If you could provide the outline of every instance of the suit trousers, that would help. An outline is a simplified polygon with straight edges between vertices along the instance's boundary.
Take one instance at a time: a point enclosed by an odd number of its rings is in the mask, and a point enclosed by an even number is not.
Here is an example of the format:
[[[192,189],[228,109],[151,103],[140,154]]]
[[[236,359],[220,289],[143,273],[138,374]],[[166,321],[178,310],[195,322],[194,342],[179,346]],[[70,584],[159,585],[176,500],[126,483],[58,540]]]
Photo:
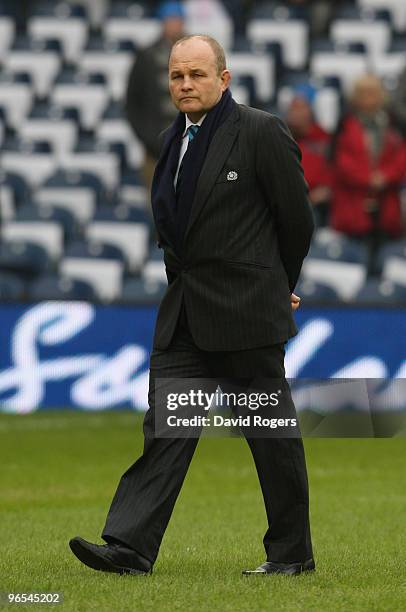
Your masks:
[[[155,394],[155,381],[159,378],[211,378],[226,377],[240,379],[253,379],[259,376],[285,380],[284,361],[284,345],[280,344],[245,350],[213,352],[203,351],[195,345],[188,326],[185,310],[183,307],[171,344],[166,350],[153,350],[150,361],[149,407],[144,420],[144,450],[140,457],[122,476],[110,507],[102,535],[106,542],[118,540],[134,550],[152,566],[156,559],[163,536],[198,442],[198,437],[154,438]],[[275,437],[269,438],[251,437],[246,439],[253,456],[264,500],[268,523],[268,528],[263,539],[267,560],[277,562],[301,562],[313,557],[310,531],[308,483],[303,445],[301,437]]]

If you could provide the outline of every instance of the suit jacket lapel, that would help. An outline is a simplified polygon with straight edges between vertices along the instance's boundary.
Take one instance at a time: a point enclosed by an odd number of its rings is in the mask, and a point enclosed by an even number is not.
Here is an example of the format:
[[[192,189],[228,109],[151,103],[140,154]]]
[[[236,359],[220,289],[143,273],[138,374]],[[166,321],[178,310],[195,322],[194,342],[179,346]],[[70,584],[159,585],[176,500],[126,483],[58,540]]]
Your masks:
[[[187,227],[185,234],[185,240],[190,229],[198,217],[200,212],[208,198],[216,180],[231,150],[239,130],[239,109],[237,105],[231,114],[221,126],[217,130],[209,147],[205,161],[197,184],[195,196],[193,200],[191,212]]]

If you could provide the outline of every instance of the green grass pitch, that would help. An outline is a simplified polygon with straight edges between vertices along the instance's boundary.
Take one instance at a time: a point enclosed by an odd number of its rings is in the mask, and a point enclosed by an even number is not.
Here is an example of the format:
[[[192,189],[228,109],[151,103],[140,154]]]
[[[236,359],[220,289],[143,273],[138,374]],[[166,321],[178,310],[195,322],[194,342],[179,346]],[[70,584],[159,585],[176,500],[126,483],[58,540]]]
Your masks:
[[[98,543],[110,501],[121,474],[138,456],[142,447],[141,418],[130,412],[86,414],[63,411],[22,416],[0,415],[0,518],[0,592],[63,592],[65,602],[55,609],[86,612],[90,610],[113,611],[263,611],[398,611],[406,609],[405,475],[406,439],[305,439],[311,492],[312,529],[317,570],[314,574],[295,577],[241,577],[241,570],[264,561],[262,538],[265,528],[265,515],[253,463],[245,442],[236,438],[206,438],[201,440],[163,542],[153,575],[149,577],[121,576],[94,571],[82,565],[70,552],[67,541],[76,534]],[[31,610],[48,606],[29,605]]]

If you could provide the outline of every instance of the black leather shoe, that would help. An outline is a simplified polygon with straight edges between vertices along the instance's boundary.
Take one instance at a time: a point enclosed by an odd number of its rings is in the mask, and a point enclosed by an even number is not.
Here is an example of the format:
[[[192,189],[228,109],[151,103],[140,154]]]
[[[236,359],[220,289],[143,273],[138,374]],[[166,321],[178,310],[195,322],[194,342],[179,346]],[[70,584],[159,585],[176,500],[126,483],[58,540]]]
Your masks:
[[[298,575],[304,572],[313,571],[315,570],[315,564],[313,558],[300,563],[280,563],[268,561],[264,563],[254,570],[245,570],[241,573],[244,575],[262,575],[262,576],[274,574],[294,575]]]
[[[70,540],[69,545],[75,556],[83,563],[92,569],[121,574],[144,575],[152,573],[152,568],[146,560],[142,558],[133,550],[120,543],[111,543],[103,545],[99,545],[88,542],[82,538],[78,536]]]

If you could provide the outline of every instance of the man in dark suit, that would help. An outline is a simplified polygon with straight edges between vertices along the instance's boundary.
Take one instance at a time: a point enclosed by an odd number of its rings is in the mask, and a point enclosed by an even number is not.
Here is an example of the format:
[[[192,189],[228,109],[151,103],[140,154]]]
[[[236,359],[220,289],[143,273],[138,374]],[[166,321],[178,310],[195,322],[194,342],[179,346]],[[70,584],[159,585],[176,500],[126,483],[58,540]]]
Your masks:
[[[163,536],[198,441],[198,437],[156,437],[155,426],[158,415],[157,382],[167,379],[208,379],[281,381],[290,411],[294,410],[284,372],[284,343],[297,332],[291,312],[298,307],[298,299],[293,292],[313,232],[313,221],[298,149],[283,122],[270,114],[235,104],[229,90],[230,74],[226,67],[224,52],[215,40],[202,35],[183,38],[173,46],[169,64],[169,80],[171,95],[180,115],[165,133],[152,189],[152,202],[160,243],[163,249],[169,285],[159,310],[150,365],[149,409],[144,420],[144,453],[123,475],[113,500],[102,535],[106,545],[92,544],[78,537],[70,541],[71,549],[80,560],[92,568],[123,573],[146,573],[152,570]],[[301,434],[294,436],[259,437],[246,435],[256,466],[267,512],[268,526],[264,539],[267,561],[254,570],[245,570],[245,574],[295,574],[314,569],[309,520],[308,484]]]

